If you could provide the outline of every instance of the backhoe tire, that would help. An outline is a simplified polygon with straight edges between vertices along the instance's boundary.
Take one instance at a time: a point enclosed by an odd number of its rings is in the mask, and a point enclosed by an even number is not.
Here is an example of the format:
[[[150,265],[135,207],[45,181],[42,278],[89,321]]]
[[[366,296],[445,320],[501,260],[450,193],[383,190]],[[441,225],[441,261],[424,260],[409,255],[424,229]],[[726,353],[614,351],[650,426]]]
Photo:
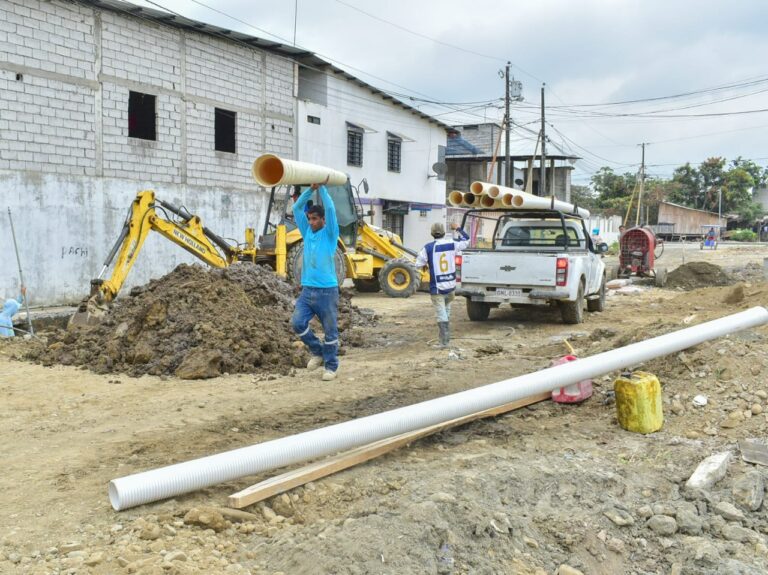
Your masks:
[[[583,322],[584,308],[584,281],[583,278],[580,282],[575,301],[562,301],[558,302],[563,322],[567,324],[579,324]]]
[[[604,276],[598,293],[599,297],[595,299],[587,300],[587,310],[590,312],[603,312],[605,308],[606,296],[606,280]]]
[[[294,244],[288,251],[286,259],[286,270],[288,282],[296,286],[300,286],[303,261],[303,240]],[[339,287],[341,287],[346,277],[346,261],[343,252],[337,247],[334,257],[337,278]]]
[[[487,302],[477,302],[470,299],[466,298],[467,315],[471,321],[484,321],[488,319],[491,307]]]
[[[418,288],[420,282],[419,273],[410,261],[403,259],[391,259],[384,264],[381,269],[378,276],[380,286],[383,292],[390,297],[407,298],[414,294]]]
[[[374,293],[380,291],[381,289],[380,283],[378,278],[372,278],[368,279],[354,279],[353,282],[356,289],[359,293]]]

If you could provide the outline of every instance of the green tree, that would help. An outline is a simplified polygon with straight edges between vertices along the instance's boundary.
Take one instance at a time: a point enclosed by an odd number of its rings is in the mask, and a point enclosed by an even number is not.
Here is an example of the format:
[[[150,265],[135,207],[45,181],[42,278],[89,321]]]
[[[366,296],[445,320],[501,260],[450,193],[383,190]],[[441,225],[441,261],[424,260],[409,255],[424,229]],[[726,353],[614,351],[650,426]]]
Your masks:
[[[624,216],[637,180],[636,174],[626,173],[622,175],[616,174],[610,167],[602,167],[591,179],[591,184],[597,199],[597,206],[607,214]]]
[[[597,196],[593,190],[587,186],[571,185],[571,202],[591,211],[598,208],[598,200]]]
[[[694,205],[695,208],[704,209],[708,211],[717,212],[718,202],[718,194],[722,189],[725,182],[725,174],[724,169],[726,162],[725,158],[717,157],[707,158],[700,166],[699,169],[703,194],[702,205]]]
[[[751,176],[756,187],[765,187],[768,182],[768,168],[762,168],[753,161],[748,159],[747,160],[743,159],[740,156],[731,161],[732,168],[739,168],[745,170]]]
[[[672,181],[673,186],[669,190],[668,201],[686,206],[694,207],[703,203],[701,197],[701,175],[697,169],[688,163],[675,169],[673,174]]]

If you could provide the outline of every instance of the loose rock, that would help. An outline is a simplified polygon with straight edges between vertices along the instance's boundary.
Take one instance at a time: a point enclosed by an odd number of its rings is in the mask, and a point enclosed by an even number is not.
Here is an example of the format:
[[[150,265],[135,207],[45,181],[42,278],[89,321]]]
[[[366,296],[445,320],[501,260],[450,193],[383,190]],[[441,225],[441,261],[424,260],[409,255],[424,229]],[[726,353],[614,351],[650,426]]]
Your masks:
[[[751,530],[735,524],[728,524],[723,528],[721,533],[724,539],[731,541],[743,542],[752,540],[758,538],[757,534]]]
[[[740,510],[730,503],[723,501],[716,505],[714,511],[720,515],[724,518],[729,521],[743,521],[745,518],[744,514]]]
[[[707,489],[723,478],[726,473],[731,454],[730,452],[723,452],[711,456],[702,461],[691,476],[686,483],[686,488],[691,489]]]
[[[221,514],[216,510],[212,508],[200,507],[202,508],[191,508],[184,517],[184,522],[187,524],[196,525],[210,528],[218,532],[228,527],[227,522]]]
[[[651,530],[660,535],[667,536],[672,535],[676,532],[678,527],[675,519],[666,515],[655,515],[648,520],[647,525]]]
[[[697,535],[701,533],[703,524],[701,517],[697,513],[695,506],[690,504],[677,511],[676,520],[678,528],[681,533],[692,535]]]
[[[761,507],[764,498],[765,486],[763,478],[760,472],[756,470],[751,470],[740,477],[736,480],[733,486],[733,496],[735,501],[743,507],[751,511],[757,511]]]
[[[609,519],[615,524],[619,526],[624,526],[633,525],[635,521],[631,514],[626,511],[619,509],[613,508],[604,512],[604,515]]]

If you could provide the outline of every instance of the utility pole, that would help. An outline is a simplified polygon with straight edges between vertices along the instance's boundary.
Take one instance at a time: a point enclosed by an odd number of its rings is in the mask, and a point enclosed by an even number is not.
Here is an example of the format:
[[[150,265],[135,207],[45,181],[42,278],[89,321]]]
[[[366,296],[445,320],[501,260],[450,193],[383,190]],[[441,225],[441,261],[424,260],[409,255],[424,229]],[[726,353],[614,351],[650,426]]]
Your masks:
[[[642,148],[642,155],[640,173],[640,183],[638,199],[638,205],[635,226],[639,225],[640,218],[640,214],[642,203],[642,198],[644,189],[645,169],[645,149],[646,143],[641,143],[640,145]],[[647,211],[646,213],[646,221],[647,219]]]
[[[510,107],[510,67],[511,63],[508,61],[506,65],[505,74],[505,160],[505,178],[504,185],[508,187],[513,187],[512,175],[512,168],[510,160],[510,132],[511,128]]]
[[[545,145],[546,141],[545,128],[545,84],[542,84],[541,91],[541,146],[540,171],[538,195],[543,196],[545,195],[546,187],[546,150]]]

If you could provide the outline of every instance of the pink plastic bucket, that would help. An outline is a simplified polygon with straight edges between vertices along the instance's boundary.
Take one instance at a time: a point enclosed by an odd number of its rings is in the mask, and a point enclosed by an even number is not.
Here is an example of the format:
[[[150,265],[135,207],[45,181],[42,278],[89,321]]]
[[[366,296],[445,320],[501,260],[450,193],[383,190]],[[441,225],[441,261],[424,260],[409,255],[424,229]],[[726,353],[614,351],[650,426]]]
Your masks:
[[[591,397],[592,393],[592,380],[589,379],[552,391],[552,400],[559,403],[579,403]],[[567,355],[551,362],[552,366],[560,365],[566,363],[579,359],[572,355]]]

